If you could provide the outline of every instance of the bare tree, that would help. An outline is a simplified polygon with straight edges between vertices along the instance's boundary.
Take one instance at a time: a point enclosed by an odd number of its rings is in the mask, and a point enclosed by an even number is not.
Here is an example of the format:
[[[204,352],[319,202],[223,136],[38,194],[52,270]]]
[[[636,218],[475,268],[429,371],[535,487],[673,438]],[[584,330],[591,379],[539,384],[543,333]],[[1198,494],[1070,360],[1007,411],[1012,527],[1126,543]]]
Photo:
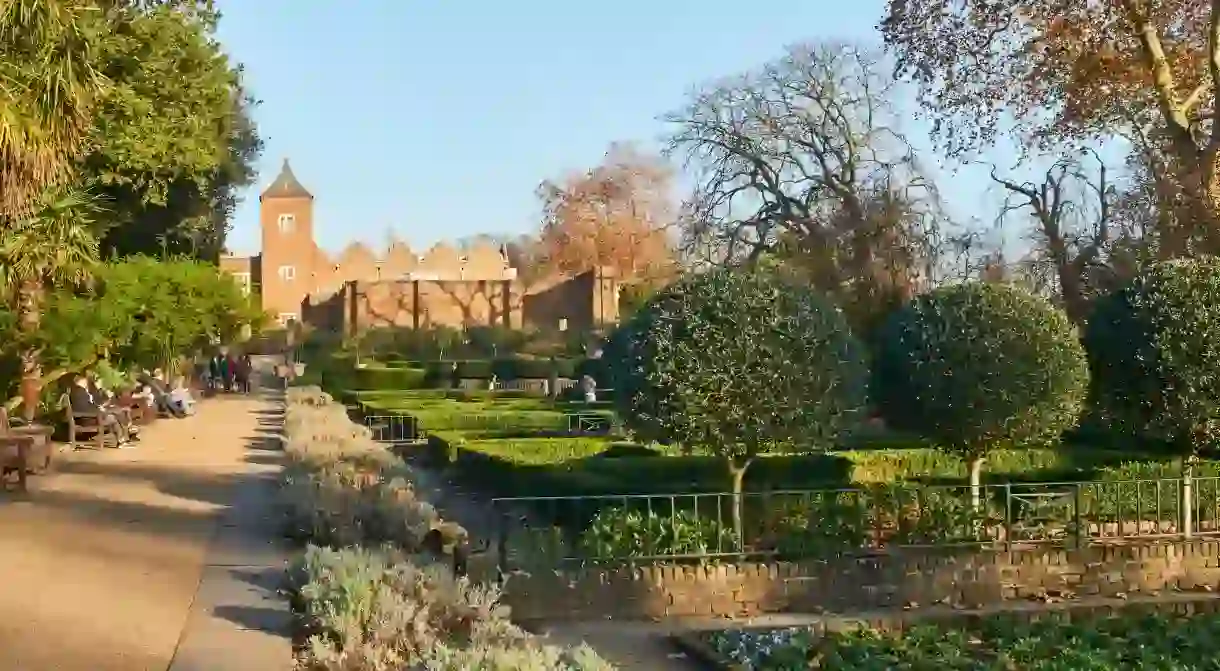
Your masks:
[[[874,53],[845,43],[793,46],[784,57],[748,74],[727,80],[695,93],[686,107],[663,118],[675,127],[668,144],[669,153],[681,155],[698,180],[682,221],[682,245],[686,253],[717,263],[753,262],[766,253],[799,257],[806,275],[821,289],[835,295],[848,310],[858,312],[857,325],[867,329],[872,319],[931,280],[936,268],[935,235],[943,220],[934,186],[921,175],[913,152],[898,130],[890,107],[893,79],[883,74]]]
[[[1220,126],[1213,122],[1217,111],[1216,85],[1220,82],[1220,2],[1201,0],[1109,0],[1102,2],[1055,0],[889,0],[880,31],[897,62],[897,73],[916,83],[939,140],[952,153],[970,153],[1004,135],[1013,126],[1027,138],[1046,146],[1086,143],[1119,136],[1141,145],[1151,136],[1164,158],[1162,177],[1177,181],[1191,201],[1191,216],[1171,221],[1179,226],[1158,232],[1158,254],[1164,257],[1220,251]]]
[[[1136,273],[1142,264],[1173,257],[1178,250],[1176,243],[1186,231],[1197,225],[1199,210],[1198,190],[1189,184],[1184,184],[1170,165],[1174,159],[1159,142],[1137,143],[1127,158],[1125,179],[1116,196],[1113,209],[1114,237],[1111,253],[1111,263],[1117,277],[1128,277]]]
[[[1038,284],[1052,278],[1057,288],[1055,292],[1069,317],[1079,325],[1085,320],[1091,299],[1104,279],[1109,277],[1108,254],[1113,235],[1113,208],[1116,192],[1105,163],[1095,151],[1087,148],[1078,155],[1065,156],[1057,160],[1035,181],[1001,177],[994,165],[989,176],[1005,191],[1005,199],[998,218],[998,224],[1009,223],[1015,215],[1033,224],[1032,237],[1034,248],[1024,261],[1027,267],[1024,274]]]

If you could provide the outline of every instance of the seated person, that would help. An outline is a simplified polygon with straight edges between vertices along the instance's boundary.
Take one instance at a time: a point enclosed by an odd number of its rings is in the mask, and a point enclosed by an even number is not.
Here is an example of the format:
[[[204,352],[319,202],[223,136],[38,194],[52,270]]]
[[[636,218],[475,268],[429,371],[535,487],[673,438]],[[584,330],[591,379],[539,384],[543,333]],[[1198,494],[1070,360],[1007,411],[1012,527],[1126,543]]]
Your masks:
[[[182,413],[177,410],[171,400],[171,391],[164,380],[162,371],[158,367],[151,375],[145,370],[137,378],[139,383],[148,387],[158,411],[167,414],[177,417],[183,417]]]
[[[596,395],[597,385],[593,377],[585,375],[580,378],[580,386],[585,402],[592,403],[597,401],[597,393]]]
[[[131,409],[115,404],[115,396],[113,392],[107,389],[99,383],[96,371],[91,370],[86,373],[86,388],[100,409],[106,413],[114,416],[126,434],[128,440],[132,442],[139,442],[139,428],[133,424]]]
[[[134,391],[130,392],[130,398],[132,402],[138,409],[141,421],[150,421],[155,419],[158,411],[154,393],[151,387],[145,384],[139,384]]]
[[[135,391],[133,392],[132,397],[146,407],[151,408],[156,408],[155,394],[151,385],[145,384],[139,384]]]
[[[103,390],[94,371],[90,370],[85,373],[85,388],[89,393],[95,402],[100,406],[104,404],[109,398],[108,393]]]
[[[71,388],[68,393],[68,404],[73,414],[88,415],[79,419],[82,424],[95,424],[100,426],[103,430],[112,432],[116,437],[117,443],[116,447],[123,449],[129,449],[130,434],[115,414],[106,410],[101,402],[91,391],[88,377],[82,374],[75,377]]]
[[[175,413],[179,413],[184,416],[193,414],[195,401],[188,388],[187,390],[183,377],[175,378],[174,385],[169,394],[169,402]]]
[[[149,405],[150,398],[140,385],[134,386],[124,386],[111,395],[111,405],[121,413],[129,413],[134,424],[144,424],[151,416],[155,416]]]

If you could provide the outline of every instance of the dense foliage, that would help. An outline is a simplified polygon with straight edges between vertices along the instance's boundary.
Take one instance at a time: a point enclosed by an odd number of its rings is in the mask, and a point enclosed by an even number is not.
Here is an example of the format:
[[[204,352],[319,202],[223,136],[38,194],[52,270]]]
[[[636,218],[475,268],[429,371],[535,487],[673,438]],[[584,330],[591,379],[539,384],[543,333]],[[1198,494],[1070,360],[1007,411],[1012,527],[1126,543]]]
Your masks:
[[[119,360],[146,365],[213,344],[232,342],[240,338],[244,326],[262,326],[262,313],[230,277],[208,263],[184,259],[161,261],[141,256],[106,265],[99,275],[101,300],[114,304],[131,332],[129,337],[116,339],[110,353]]]
[[[1128,615],[1083,617],[1045,616],[1031,622],[1027,615],[996,615],[975,623],[916,624],[899,633],[884,633],[869,629],[827,633],[824,637],[804,628],[773,630],[729,630],[705,635],[706,643],[721,656],[748,671],[799,671],[811,668],[833,671],[944,669],[963,671],[1078,671],[1086,669],[1167,669],[1199,671],[1215,668],[1212,640],[1220,633],[1220,618],[1213,614],[1184,616],[1133,613]]]
[[[861,418],[867,395],[867,370],[863,348],[851,335],[839,311],[830,302],[772,273],[733,268],[715,270],[687,277],[662,291],[612,335],[603,352],[621,421],[641,439],[685,446],[726,459],[733,498],[733,533],[743,536],[744,476],[755,456],[769,451],[826,447]]]
[[[475,580],[455,579],[450,568],[421,552],[425,534],[436,529],[451,543],[465,538],[467,532],[455,523],[443,521],[427,499],[436,493],[426,473],[413,468],[372,440],[368,430],[351,422],[344,407],[316,388],[295,388],[289,394],[285,425],[285,451],[289,459],[282,492],[292,536],[328,547],[310,546],[289,571],[290,594],[308,640],[297,653],[302,668],[351,671],[398,668],[464,671],[471,669],[536,669],[540,671],[611,671],[612,667],[586,646],[566,648],[533,636],[511,623],[506,610],[498,606],[499,587]]]
[[[963,453],[977,455],[996,447],[1050,442],[1076,423],[1087,392],[1087,363],[1073,326],[1062,312],[1043,299],[1011,286],[980,283],[968,283],[943,287],[918,297],[890,317],[879,333],[873,382],[876,406],[891,428],[910,431]]]
[[[105,204],[107,214],[99,232],[105,253],[116,255],[140,253],[183,254],[214,260],[222,250],[234,192],[250,183],[261,142],[249,118],[252,101],[242,88],[239,67],[228,59],[215,36],[218,14],[199,6],[177,3],[130,3],[99,15],[109,36],[95,56],[98,68],[109,76],[110,86],[97,111],[85,153],[79,161],[76,183],[91,189]]]
[[[770,273],[720,269],[688,277],[664,290],[612,335],[604,354],[623,421],[642,438],[685,445],[739,461],[775,448],[828,444],[859,418],[866,399],[867,373],[863,348],[850,334],[838,310],[825,300]]]
[[[1092,374],[1092,399],[1101,417],[1123,433],[1170,444],[1184,455],[1190,455],[1220,439],[1220,325],[1220,259],[1212,257],[1191,260],[1173,261],[1152,266],[1124,288],[1100,300],[1085,332]]]
[[[107,36],[96,20],[97,5],[90,0],[15,0],[0,6],[0,103],[0,191],[0,225],[34,211],[45,191],[71,181],[73,163],[88,132],[96,105],[105,88],[105,78],[92,57]]]
[[[63,288],[47,294],[38,330],[28,337],[15,331],[15,317],[10,312],[0,312],[0,327],[6,335],[0,354],[4,358],[18,358],[20,352],[32,348],[40,353],[49,383],[65,373],[86,367],[102,357],[121,367],[133,366],[154,367],[171,362],[214,342],[234,342],[246,327],[259,328],[264,317],[231,279],[212,265],[187,259],[158,261],[145,256],[99,265],[94,272],[94,282],[86,289]],[[16,380],[6,376],[3,380],[6,397],[12,394]]]

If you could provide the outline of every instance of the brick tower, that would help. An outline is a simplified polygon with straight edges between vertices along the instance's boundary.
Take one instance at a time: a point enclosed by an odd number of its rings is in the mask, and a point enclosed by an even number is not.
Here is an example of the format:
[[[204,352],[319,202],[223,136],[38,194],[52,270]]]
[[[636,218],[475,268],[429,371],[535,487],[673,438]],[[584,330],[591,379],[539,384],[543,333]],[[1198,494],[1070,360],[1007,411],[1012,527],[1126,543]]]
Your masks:
[[[314,265],[316,247],[313,232],[313,195],[299,183],[286,158],[279,175],[260,196],[261,254],[261,287],[263,308],[284,324],[290,319],[300,321],[303,302],[313,289]]]

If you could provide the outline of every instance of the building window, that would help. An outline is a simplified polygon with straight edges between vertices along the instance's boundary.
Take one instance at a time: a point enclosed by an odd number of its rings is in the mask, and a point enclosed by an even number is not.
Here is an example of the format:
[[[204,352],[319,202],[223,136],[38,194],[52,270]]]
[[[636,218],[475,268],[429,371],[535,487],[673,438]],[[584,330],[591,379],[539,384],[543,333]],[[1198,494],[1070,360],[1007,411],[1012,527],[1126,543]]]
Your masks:
[[[246,273],[235,273],[234,277],[244,295],[249,295],[251,287],[251,277],[250,273]]]
[[[297,313],[280,313],[278,316],[278,321],[281,326],[287,326],[291,323],[297,321]]]
[[[291,281],[295,279],[295,268],[292,266],[279,266],[278,272],[281,279],[287,281]]]
[[[281,233],[292,233],[295,226],[295,216],[291,214],[281,214],[278,218],[278,226]]]

